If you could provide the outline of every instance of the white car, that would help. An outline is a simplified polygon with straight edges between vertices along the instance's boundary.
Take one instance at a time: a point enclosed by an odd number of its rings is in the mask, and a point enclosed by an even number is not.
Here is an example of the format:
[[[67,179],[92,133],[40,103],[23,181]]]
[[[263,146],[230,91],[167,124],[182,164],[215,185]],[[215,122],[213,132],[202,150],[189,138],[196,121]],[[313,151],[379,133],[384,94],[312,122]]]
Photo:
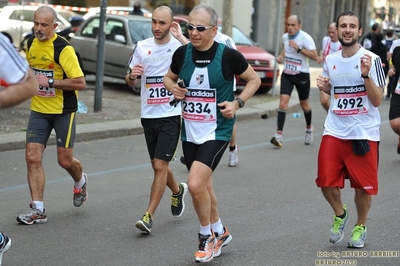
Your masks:
[[[0,32],[7,36],[13,44],[17,47],[19,47],[24,35],[28,32],[32,32],[32,27],[34,26],[33,19],[34,13],[38,8],[38,6],[18,5],[12,5],[8,6],[4,6],[0,13]],[[68,10],[55,9],[58,14],[57,22],[58,26],[57,31],[72,26],[69,22],[69,18],[73,16],[80,16],[76,13]]]
[[[106,14],[121,15],[129,15],[132,10],[133,12],[133,7],[121,6],[107,6],[106,13]],[[88,11],[83,17],[85,20],[91,16],[93,15],[100,14],[100,7],[90,7]],[[143,13],[145,17],[151,17],[152,15],[153,14],[149,11],[143,8],[141,8],[141,10]]]

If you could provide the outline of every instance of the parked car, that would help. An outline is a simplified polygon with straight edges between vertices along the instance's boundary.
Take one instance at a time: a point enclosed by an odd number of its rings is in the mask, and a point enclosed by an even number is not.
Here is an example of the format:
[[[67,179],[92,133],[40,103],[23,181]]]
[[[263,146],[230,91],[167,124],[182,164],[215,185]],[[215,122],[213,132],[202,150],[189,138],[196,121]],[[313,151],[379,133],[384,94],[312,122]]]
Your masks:
[[[0,32],[7,36],[13,44],[17,47],[19,47],[26,34],[32,31],[33,24],[33,20],[34,12],[37,10],[38,6],[18,5],[12,5],[8,6],[4,6],[0,13]],[[57,31],[60,31],[71,26],[69,19],[74,16],[79,17],[80,15],[72,11],[59,9],[55,9],[58,15],[57,20],[58,26]]]
[[[104,75],[112,77],[124,79],[128,68],[127,66],[134,47],[138,41],[148,38],[153,36],[151,28],[151,18],[133,15],[107,15],[105,25],[105,50]],[[85,20],[70,40],[71,44],[75,49],[81,64],[82,69],[85,74],[95,74],[97,70],[98,33],[100,24],[100,15],[98,14]],[[132,88],[133,93],[140,95],[140,87],[136,88]]]
[[[257,92],[263,93],[267,93],[273,85],[274,68],[275,68],[276,61],[274,56],[256,44],[252,39],[247,36],[237,27],[233,25],[232,32],[232,38],[237,46],[237,50],[242,53],[245,58],[248,62],[254,69],[261,79],[261,85]],[[188,21],[188,16],[175,16],[174,20],[179,23],[182,29],[183,34],[188,38],[189,37],[186,25]],[[238,77],[237,78],[237,88],[245,86],[246,82]],[[279,76],[279,68],[277,68],[276,78]],[[219,30],[221,30],[222,24],[219,25]]]
[[[133,12],[133,7],[121,6],[107,6],[106,13],[107,14],[125,15],[129,15],[132,10]],[[93,8],[89,8],[88,12],[83,16],[85,20],[86,19],[96,14],[100,14],[100,7],[91,7]],[[144,16],[149,17],[153,16],[151,15],[153,14],[149,11],[143,8],[141,8],[141,12],[142,11]]]

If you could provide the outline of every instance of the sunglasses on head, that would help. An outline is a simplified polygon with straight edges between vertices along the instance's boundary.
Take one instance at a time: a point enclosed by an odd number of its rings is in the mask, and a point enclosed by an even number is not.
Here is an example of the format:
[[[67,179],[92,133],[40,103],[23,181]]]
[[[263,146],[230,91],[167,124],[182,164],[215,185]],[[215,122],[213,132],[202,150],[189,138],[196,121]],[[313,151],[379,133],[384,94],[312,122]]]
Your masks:
[[[194,26],[193,24],[187,23],[187,25],[186,25],[188,30],[193,31],[195,28],[198,32],[202,32],[208,29],[211,29],[215,26]]]

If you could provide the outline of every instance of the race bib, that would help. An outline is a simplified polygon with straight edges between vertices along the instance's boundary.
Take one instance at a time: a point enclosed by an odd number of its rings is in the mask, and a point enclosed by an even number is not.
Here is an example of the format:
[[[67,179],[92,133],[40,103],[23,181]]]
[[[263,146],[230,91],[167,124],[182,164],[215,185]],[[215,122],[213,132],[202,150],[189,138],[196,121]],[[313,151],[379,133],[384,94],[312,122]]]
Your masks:
[[[360,85],[350,86],[340,86],[334,87],[333,108],[333,113],[340,116],[346,116],[360,114],[364,114],[368,113],[367,107],[366,105],[368,101],[366,90],[364,84]]]
[[[285,60],[284,73],[291,75],[299,74],[301,69],[302,61],[301,59],[292,58],[288,57],[287,56]]]
[[[187,87],[188,92],[186,94],[185,98],[182,103],[182,117],[186,120],[198,122],[211,122],[216,121],[217,114],[216,113],[217,108],[216,103],[216,89],[195,89]]]
[[[42,97],[51,98],[56,96],[55,89],[54,87],[52,88],[47,87],[39,86],[39,89],[36,94],[37,96]],[[32,69],[35,75],[40,74],[42,74],[49,78],[49,79],[52,78],[54,79],[54,71],[52,70],[45,70],[32,67]]]
[[[146,81],[145,88],[146,86],[145,94],[146,100],[148,105],[152,105],[169,104],[170,101],[173,94],[166,89],[163,82],[163,76],[149,76],[151,77],[146,77]]]

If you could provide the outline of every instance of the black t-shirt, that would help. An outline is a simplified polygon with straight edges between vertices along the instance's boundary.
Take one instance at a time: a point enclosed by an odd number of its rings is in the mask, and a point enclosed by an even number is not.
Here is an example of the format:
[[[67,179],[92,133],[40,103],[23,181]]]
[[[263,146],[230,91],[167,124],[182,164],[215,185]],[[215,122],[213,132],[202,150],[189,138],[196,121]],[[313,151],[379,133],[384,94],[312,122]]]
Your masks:
[[[246,60],[241,53],[234,49],[227,47],[224,50],[222,58],[222,72],[225,79],[229,81],[233,79],[232,73],[236,75],[240,75],[248,69],[248,64]],[[194,63],[197,67],[206,67],[213,59],[216,53],[219,44],[216,41],[208,51],[198,51],[193,46],[192,53],[192,59]],[[178,48],[174,54],[172,60],[171,66],[170,67],[172,72],[177,75],[179,74],[184,62],[184,60],[187,48],[187,44]]]

